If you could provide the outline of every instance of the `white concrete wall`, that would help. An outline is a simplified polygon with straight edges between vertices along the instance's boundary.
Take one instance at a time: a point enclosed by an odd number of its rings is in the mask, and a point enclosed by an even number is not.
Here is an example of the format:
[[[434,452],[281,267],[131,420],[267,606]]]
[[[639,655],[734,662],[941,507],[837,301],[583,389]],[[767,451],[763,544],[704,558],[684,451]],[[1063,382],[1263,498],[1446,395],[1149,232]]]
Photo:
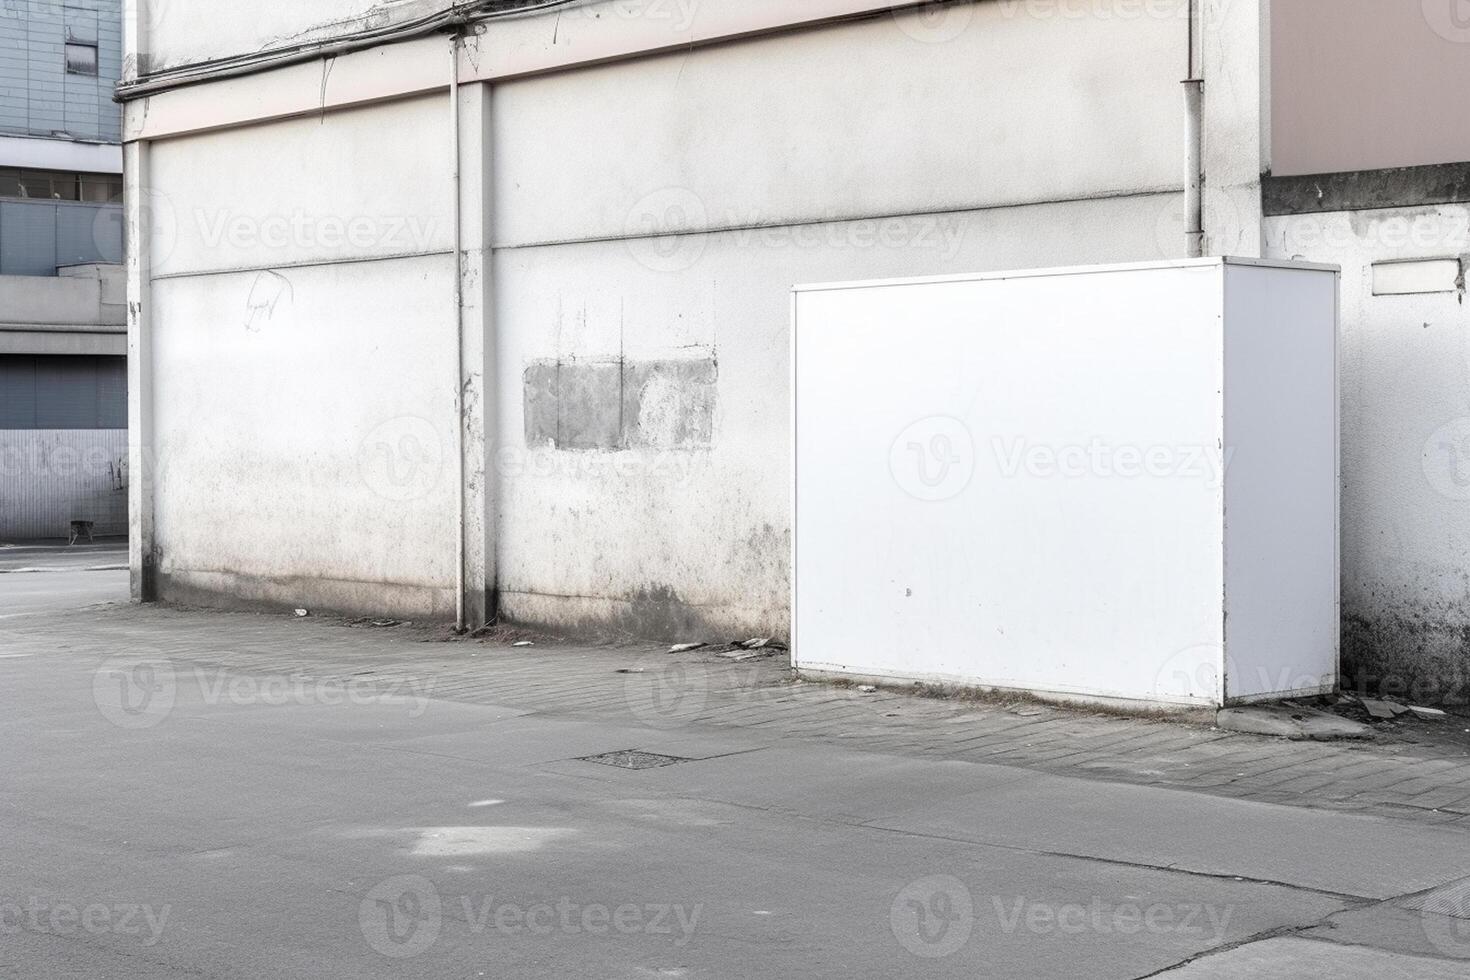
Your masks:
[[[127,534],[127,434],[125,430],[4,430],[0,432],[0,541],[67,537],[71,520],[94,521],[96,535]]]
[[[163,142],[151,150],[151,393],[155,422],[144,443],[155,483],[153,541],[162,595],[187,596],[204,590],[225,598],[442,615],[453,609],[455,522],[453,408],[455,376],[446,102],[410,101]]]
[[[788,627],[788,290],[799,282],[1182,257],[1183,2],[963,3],[767,34],[772,16],[840,18],[884,4],[817,0],[807,7],[709,0],[677,24],[653,16],[670,5],[617,4],[490,25],[466,47],[460,79],[493,79],[483,128],[462,95],[467,208],[464,274],[467,322],[484,330],[490,405],[482,411],[497,464],[468,488],[491,496],[481,520],[506,614],[558,626],[616,625],[655,635],[784,633]],[[291,604],[444,613],[454,572],[452,478],[405,502],[373,490],[358,473],[363,442],[391,446],[453,446],[453,337],[449,330],[447,98],[415,95],[449,71],[444,44],[422,41],[319,66],[179,90],[129,107],[134,156],[135,219],[151,226],[149,251],[134,262],[136,407],[155,484],[137,516],[167,594],[235,596]],[[253,49],[368,7],[343,1],[312,10],[275,0],[252,7],[250,26],[216,3],[149,29],[161,64]],[[1258,122],[1258,87],[1230,84],[1217,89],[1209,111],[1237,128]],[[1211,159],[1241,158],[1221,194],[1247,197],[1260,146],[1233,133]],[[343,239],[339,230],[362,218],[382,234],[393,219],[440,219],[414,240]],[[1225,201],[1212,240],[1255,244],[1259,227]],[[1235,22],[1212,59],[1250,34],[1250,22]],[[546,391],[526,384],[550,371],[562,380]]]
[[[1470,308],[1465,307],[1463,272],[1457,285],[1452,267],[1470,251],[1470,206],[1448,206],[1267,218],[1267,251],[1274,257],[1306,259],[1342,265],[1342,403],[1344,652],[1349,683],[1371,689],[1381,683],[1426,700],[1438,697],[1467,698],[1466,632],[1470,625],[1470,377]],[[1405,295],[1374,295],[1374,264],[1387,261],[1451,258],[1449,275],[1437,275],[1429,285],[1442,291]]]
[[[783,633],[789,628],[789,290],[796,283],[1179,256],[1185,244],[1178,214],[1179,22],[1165,20],[1015,18],[987,3],[947,33],[926,35],[917,19],[882,19],[501,84],[494,88],[495,322],[500,341],[501,601],[513,618],[554,624],[611,623],[649,635]],[[719,373],[711,445],[579,452],[526,443],[522,371],[538,361],[646,362],[680,358],[713,360]],[[1114,53],[1127,49],[1132,72],[1120,81]]]

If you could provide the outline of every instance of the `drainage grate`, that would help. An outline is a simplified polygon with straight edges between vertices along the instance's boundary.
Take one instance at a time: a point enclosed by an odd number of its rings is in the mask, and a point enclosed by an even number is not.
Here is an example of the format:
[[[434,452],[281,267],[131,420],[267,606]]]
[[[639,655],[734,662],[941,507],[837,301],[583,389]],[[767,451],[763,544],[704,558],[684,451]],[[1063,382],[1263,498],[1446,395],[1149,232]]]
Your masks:
[[[580,761],[632,770],[643,770],[663,767],[693,761],[689,759],[634,750],[622,750],[580,759]]]

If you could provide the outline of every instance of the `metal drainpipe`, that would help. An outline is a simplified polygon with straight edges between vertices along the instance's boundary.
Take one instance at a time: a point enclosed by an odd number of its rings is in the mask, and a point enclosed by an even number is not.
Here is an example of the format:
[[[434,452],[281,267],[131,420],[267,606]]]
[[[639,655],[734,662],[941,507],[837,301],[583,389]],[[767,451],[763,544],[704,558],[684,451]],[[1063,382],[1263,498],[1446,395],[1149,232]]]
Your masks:
[[[461,135],[458,101],[458,71],[461,34],[456,29],[450,36],[450,62],[451,152],[453,265],[452,280],[455,350],[454,417],[455,421],[457,526],[456,555],[456,630],[467,630],[465,600],[466,576],[465,545],[466,527],[465,456],[463,326],[461,200],[462,196],[460,159]]]
[[[1198,25],[1198,0],[1188,0],[1188,70],[1184,85],[1186,124],[1185,220],[1187,255],[1192,258],[1202,257],[1205,252],[1203,189],[1203,87],[1202,71],[1197,67],[1196,53],[1198,33],[1203,28]]]

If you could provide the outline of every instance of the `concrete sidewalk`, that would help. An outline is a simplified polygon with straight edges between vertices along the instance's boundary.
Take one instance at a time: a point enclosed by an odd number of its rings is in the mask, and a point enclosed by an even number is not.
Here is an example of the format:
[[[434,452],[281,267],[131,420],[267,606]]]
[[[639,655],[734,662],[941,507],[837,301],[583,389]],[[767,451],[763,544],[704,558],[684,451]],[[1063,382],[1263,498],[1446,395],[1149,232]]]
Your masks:
[[[439,628],[119,605],[17,616],[0,627],[0,731],[8,756],[0,829],[12,846],[0,876],[0,976],[259,977],[833,978],[1222,977],[1446,978],[1463,976],[1470,953],[1470,836],[1464,833],[1465,767],[1452,740],[1408,744],[1412,729],[1373,743],[1300,743],[1018,703],[980,705],[793,682],[778,658],[734,663],[709,650],[677,655],[645,646],[516,645],[515,632],[488,641],[448,640]],[[69,576],[0,576],[0,601],[19,579],[66,580]]]
[[[651,645],[585,646],[538,639],[535,647],[515,647],[516,632],[494,640],[454,640],[440,627],[349,625],[343,620],[124,606],[69,617],[64,625],[26,620],[10,626],[17,640],[33,649],[84,629],[95,651],[144,640],[151,655],[184,666],[235,671],[248,675],[299,675],[325,679],[369,676],[432,691],[432,698],[466,703],[512,705],[545,714],[605,719],[664,728],[699,726],[834,743],[859,751],[995,764],[1043,772],[1302,807],[1383,814],[1431,823],[1460,824],[1470,813],[1470,717],[1423,723],[1412,719],[1382,726],[1373,742],[1300,743],[1224,731],[1208,725],[1120,716],[1021,701],[980,704],[793,680],[784,655],[733,663],[706,649],[677,655]]]

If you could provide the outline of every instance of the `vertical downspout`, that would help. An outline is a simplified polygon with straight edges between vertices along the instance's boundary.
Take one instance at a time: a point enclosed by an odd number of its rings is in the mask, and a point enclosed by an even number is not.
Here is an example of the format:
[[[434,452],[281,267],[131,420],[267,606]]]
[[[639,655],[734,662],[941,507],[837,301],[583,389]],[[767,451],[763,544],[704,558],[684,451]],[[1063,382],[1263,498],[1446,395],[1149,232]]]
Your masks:
[[[1184,84],[1186,120],[1185,222],[1187,255],[1192,259],[1204,256],[1203,155],[1203,80],[1197,62],[1197,51],[1201,28],[1198,22],[1199,0],[1186,0],[1188,25],[1187,74]]]
[[[464,379],[463,293],[462,274],[461,168],[460,161],[461,137],[458,98],[459,90],[458,75],[461,34],[457,28],[450,36],[450,75],[449,90],[451,114],[451,178],[453,187],[451,200],[453,261],[452,280],[455,351],[454,401],[457,517],[456,564],[455,589],[456,629],[462,632],[467,629],[465,602],[466,580],[466,525]]]

